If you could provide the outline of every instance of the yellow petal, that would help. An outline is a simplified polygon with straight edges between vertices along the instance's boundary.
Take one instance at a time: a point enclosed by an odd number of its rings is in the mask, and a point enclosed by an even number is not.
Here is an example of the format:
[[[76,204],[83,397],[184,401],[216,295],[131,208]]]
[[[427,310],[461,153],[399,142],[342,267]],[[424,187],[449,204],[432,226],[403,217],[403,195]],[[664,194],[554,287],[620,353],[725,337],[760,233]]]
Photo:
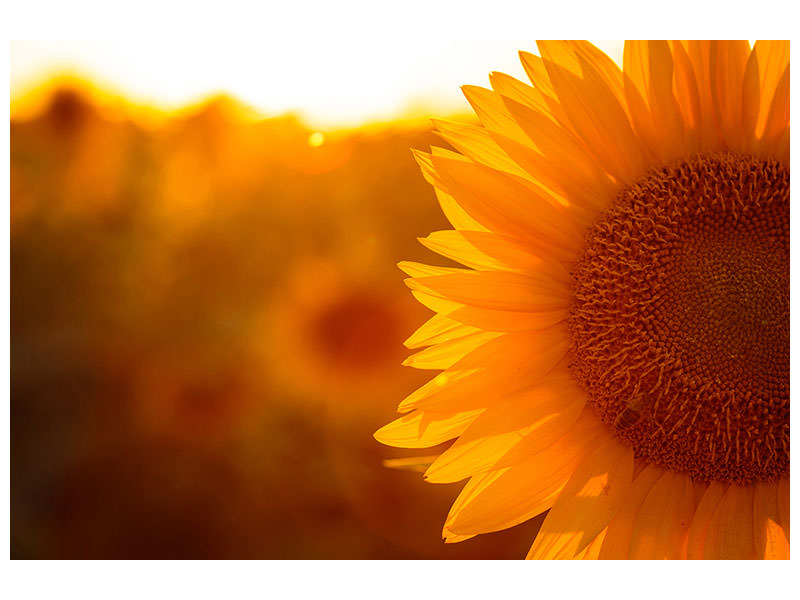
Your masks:
[[[512,332],[523,332],[543,330],[563,322],[568,316],[567,308],[549,311],[525,312],[511,312],[472,306],[461,306],[447,313],[450,317],[457,321],[491,331]]]
[[[481,331],[480,329],[464,325],[445,316],[436,314],[427,321],[414,332],[404,343],[407,348],[412,349],[435,344],[441,342],[460,338]]]
[[[523,144],[527,144],[527,137],[504,106],[500,97],[491,90],[477,86],[462,85],[462,91],[484,127],[491,132],[501,134],[513,140]]]
[[[731,484],[710,519],[703,549],[703,559],[755,559],[755,547],[753,531],[753,487]]]
[[[789,477],[788,475],[778,480],[778,484],[777,497],[779,524],[786,533],[788,539],[790,530],[790,512],[789,508],[790,502],[790,492]]]
[[[413,261],[402,261],[397,264],[398,268],[411,277],[416,277],[421,278],[470,272],[468,270],[460,268],[448,267],[443,267],[434,265],[430,265]]]
[[[530,557],[535,559],[572,558],[586,547],[610,523],[629,490],[633,474],[633,451],[608,434],[607,440],[588,453],[566,485],[544,522],[531,549]]]
[[[741,126],[742,138],[740,147],[742,151],[753,152],[756,148],[756,128],[760,110],[761,94],[759,78],[759,67],[756,53],[751,51],[747,61],[743,78],[742,101],[742,115]]]
[[[513,101],[490,90],[475,88],[480,94],[472,99],[473,105],[488,113],[503,111],[503,124],[485,119],[486,123],[483,138],[479,142],[476,130],[472,130],[471,140],[466,140],[467,131],[463,129],[454,131],[453,126],[446,126],[443,136],[476,162],[522,178],[540,184],[535,194],[547,202],[572,206],[575,219],[586,225],[594,221],[594,214],[585,214],[586,206],[599,203],[604,207],[611,197],[608,178],[592,159],[580,160],[581,156],[588,156],[580,146],[574,146],[572,153],[562,153],[559,164],[559,156],[542,156],[531,138],[531,131],[529,127],[523,132],[516,120],[519,116],[509,114],[510,107],[503,105]],[[553,128],[560,135],[571,135],[542,113],[542,117],[548,124],[544,131],[535,133],[543,147],[552,146]],[[565,199],[563,191],[564,187],[581,189],[580,197]],[[488,134],[493,146],[499,148],[505,159],[489,153],[493,147],[484,138]],[[566,178],[550,175],[555,167],[566,171]],[[439,187],[447,189],[441,178],[427,175]],[[581,175],[584,171],[592,173],[588,178]]]
[[[456,364],[458,369],[468,369],[484,367],[491,367],[499,373],[503,373],[506,369],[528,376],[533,376],[532,370],[536,364],[540,362],[542,356],[555,349],[555,354],[564,355],[569,345],[569,335],[564,327],[557,326],[538,331],[508,333],[500,338],[494,339],[472,352]],[[549,372],[558,362],[560,358],[551,364],[547,365],[546,371]],[[538,380],[528,380],[528,385],[534,385]]]
[[[758,40],[755,44],[753,50],[758,62],[758,71],[760,83],[761,98],[758,122],[756,126],[756,133],[758,137],[762,136],[774,94],[782,75],[789,65],[790,55],[789,51],[790,47],[788,40]]]
[[[790,128],[788,124],[783,133],[776,137],[775,141],[770,144],[767,144],[767,151],[779,161],[788,166],[790,162],[789,150],[790,146]]]
[[[482,411],[480,409],[455,413],[437,413],[429,411],[417,411],[406,415],[384,426],[374,434],[375,439],[381,443],[389,446],[405,448],[422,448],[434,446],[454,438],[461,434],[468,426]]]
[[[574,394],[572,388],[564,385],[564,377],[547,378],[540,384],[516,393],[496,404],[491,405],[464,432],[455,443],[434,462],[426,473],[426,478],[433,483],[445,483],[458,481],[489,469],[514,446],[525,439],[533,440],[537,444],[528,448],[527,456],[534,455],[564,436],[577,419],[584,407],[585,399],[581,393]]]
[[[458,230],[485,231],[489,231],[486,227],[479,223],[466,212],[445,189],[433,166],[432,155],[418,150],[412,150],[412,153],[420,167],[424,178],[434,187],[435,193],[440,206],[445,216],[454,228]]]
[[[704,40],[690,40],[687,45],[688,54],[695,76],[701,113],[699,118],[698,139],[699,149],[704,151],[713,150],[718,150],[722,142],[721,131],[718,125],[718,119],[712,97],[711,67],[710,62],[711,42]]]
[[[709,68],[711,79],[711,92],[712,102],[720,127],[721,134],[728,148],[737,151],[742,145],[742,92],[746,62],[750,51],[748,42],[744,40],[733,40],[731,41],[711,41],[709,60]]]
[[[495,310],[515,312],[545,312],[568,308],[571,301],[569,290],[565,285],[552,279],[541,273],[521,273],[505,271],[476,271],[454,270],[446,274],[414,276],[405,280],[409,288],[431,294],[444,299],[468,305]]]
[[[389,459],[382,460],[382,465],[387,468],[417,472],[424,472],[439,455],[427,455],[425,456],[409,457]]]
[[[545,272],[549,277],[568,284],[572,281],[567,269],[563,265],[550,260],[546,261],[524,244],[508,237],[490,233],[446,230],[432,233],[426,238],[421,238],[420,242],[431,250],[474,269],[483,270],[506,270],[524,272]]]
[[[416,149],[412,149],[412,154],[417,162],[426,181],[432,185],[436,185],[437,177],[432,162],[432,156],[428,153]]]
[[[778,482],[759,482],[754,487],[753,513],[754,539],[756,558],[771,559],[789,559],[789,546],[788,535],[781,526],[778,511]]]
[[[551,83],[543,60],[541,57],[525,51],[519,51],[519,55],[522,66],[534,87],[542,93],[552,98],[555,98],[555,92]]]
[[[626,41],[624,49],[625,93],[635,128],[645,139],[652,155],[662,164],[680,157],[684,148],[684,122],[678,103],[673,93],[673,79],[674,63],[671,49],[666,41]]]
[[[643,172],[644,166],[641,148],[622,105],[597,70],[581,56],[575,57],[581,71],[580,76],[563,65],[569,64],[568,58],[572,53],[568,45],[558,42],[537,42],[558,98],[572,125],[600,164],[619,182],[631,182]],[[586,98],[591,98],[592,102],[586,102]]]
[[[712,518],[721,502],[724,496],[728,486],[718,482],[711,482],[708,486],[699,503],[691,524],[689,530],[687,548],[687,558],[692,559],[698,559],[703,558],[708,531]]]
[[[412,355],[405,359],[402,364],[408,366],[419,369],[446,369],[452,366],[470,352],[487,341],[497,337],[502,334],[495,332],[481,332],[443,342]]]
[[[584,63],[590,65],[621,105],[625,105],[625,97],[623,87],[623,81],[622,72],[618,65],[607,55],[601,50],[588,41],[582,40],[571,40],[567,42],[570,47],[576,56],[580,57]]]
[[[575,410],[583,405],[584,409],[580,418],[589,410],[585,408],[586,394],[576,383],[568,370],[565,357],[542,381],[541,386],[547,386],[547,393],[562,397],[562,402],[570,401],[575,403],[571,410]],[[544,428],[538,435],[526,435],[508,449],[495,463],[493,468],[503,468],[524,460],[528,457],[541,451],[553,441],[553,437],[558,431],[554,428]]]
[[[525,84],[514,78],[506,74],[498,72],[493,72],[489,74],[490,83],[494,91],[504,97],[512,99],[524,105],[535,109],[545,114],[549,111],[548,103],[543,93],[537,89]]]
[[[524,312],[511,312],[461,304],[423,291],[416,290],[411,293],[421,304],[458,322],[487,331],[518,332],[548,328],[565,320],[568,313],[567,308],[550,311]]]
[[[569,128],[571,127],[569,120],[563,108],[559,103],[543,59],[539,56],[520,50],[519,55],[521,63],[534,88],[540,93],[547,106],[547,110],[543,112],[556,122],[563,124]]]
[[[523,177],[528,177],[527,172],[518,165],[497,143],[491,136],[487,129],[472,125],[434,119],[433,123],[439,135],[459,151],[474,161],[492,168]]]
[[[419,302],[431,310],[449,318],[451,313],[465,306],[460,303],[444,299],[438,296],[424,292],[412,290],[412,296]],[[464,324],[474,325],[477,328],[494,331],[502,331],[497,329],[485,327],[471,323],[464,323],[464,321],[453,318],[452,319]]]
[[[599,555],[599,559],[628,559],[630,552],[634,525],[647,496],[655,484],[664,473],[664,470],[649,463],[635,478],[618,512],[609,524],[603,546]]]
[[[652,120],[649,107],[649,62],[647,54],[647,42],[640,40],[625,40],[623,54],[624,76],[624,89],[626,97],[626,101],[634,127],[647,143],[651,151],[656,157],[659,153],[658,138],[655,125]]]
[[[777,153],[779,149],[778,143],[782,138],[782,134],[788,129],[790,108],[789,95],[790,81],[789,72],[789,68],[787,67],[780,79],[776,88],[765,124],[761,142],[762,149],[770,153]]]
[[[691,479],[687,474],[670,471],[665,471],[649,492],[638,513],[631,537],[631,544],[629,558],[636,559],[680,559],[686,557],[686,545],[689,527],[695,510],[694,491]]]
[[[431,408],[437,405],[441,405],[453,399],[459,400],[465,389],[475,384],[473,375],[481,372],[481,369],[471,369],[457,370],[449,369],[440,373],[407,396],[398,406],[399,412],[407,412],[422,407]],[[449,412],[458,412],[454,410]]]
[[[470,216],[458,203],[450,194],[437,187],[434,190],[438,202],[443,213],[450,224],[457,230],[476,231],[489,231],[489,229]]]
[[[443,532],[443,537],[446,544],[454,543],[458,543],[475,537],[475,535],[462,535],[454,534],[444,527]]]
[[[698,149],[700,123],[702,111],[696,78],[692,64],[685,46],[681,42],[674,41],[669,43],[673,53],[674,69],[673,85],[676,100],[681,111],[686,130],[685,142],[687,151],[694,151]]]
[[[452,532],[463,534],[485,533],[510,527],[536,516],[550,507],[585,455],[588,449],[603,433],[600,424],[592,414],[584,414],[571,432],[542,451],[513,466],[488,472],[473,478],[467,483],[451,509],[446,525]]]
[[[607,527],[582,551],[577,554],[574,558],[576,560],[598,560],[600,552],[607,534]]]
[[[471,352],[451,367],[412,393],[400,403],[399,410],[404,411],[417,408],[448,410],[485,407],[505,395],[538,383],[556,367],[566,354],[569,343],[565,332],[560,328],[550,328],[541,331],[510,333],[488,341]]]
[[[491,230],[524,240],[541,238],[555,248],[561,249],[562,255],[568,258],[575,255],[583,245],[583,232],[575,223],[568,210],[554,205],[542,199],[537,188],[530,183],[523,180],[480,165],[466,163],[434,156],[432,161],[437,173],[448,191],[468,214]]]
[[[673,147],[682,143],[684,123],[673,92],[673,85],[674,63],[672,53],[667,42],[662,40],[655,40],[647,43],[650,78],[648,92],[649,103],[653,117],[660,126],[660,134],[665,144],[669,144]],[[667,154],[670,158],[675,154]]]
[[[570,132],[541,113],[510,98],[504,98],[504,103],[539,152],[530,152],[518,157],[518,162],[530,172],[533,177],[568,200],[574,202],[579,206],[596,210],[603,210],[613,198],[618,188],[609,178],[605,171],[581,141]]]

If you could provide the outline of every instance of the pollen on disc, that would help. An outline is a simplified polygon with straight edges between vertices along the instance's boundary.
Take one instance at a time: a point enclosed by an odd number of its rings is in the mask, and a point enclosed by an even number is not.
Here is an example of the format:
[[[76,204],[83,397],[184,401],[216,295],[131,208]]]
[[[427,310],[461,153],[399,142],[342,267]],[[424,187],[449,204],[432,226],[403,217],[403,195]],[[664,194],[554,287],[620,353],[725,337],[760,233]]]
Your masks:
[[[789,469],[789,169],[777,161],[726,153],[702,155],[654,172],[622,191],[610,210],[589,230],[584,253],[573,269],[575,295],[568,322],[572,340],[570,369],[587,392],[595,411],[639,457],[702,480],[744,483],[773,480]]]

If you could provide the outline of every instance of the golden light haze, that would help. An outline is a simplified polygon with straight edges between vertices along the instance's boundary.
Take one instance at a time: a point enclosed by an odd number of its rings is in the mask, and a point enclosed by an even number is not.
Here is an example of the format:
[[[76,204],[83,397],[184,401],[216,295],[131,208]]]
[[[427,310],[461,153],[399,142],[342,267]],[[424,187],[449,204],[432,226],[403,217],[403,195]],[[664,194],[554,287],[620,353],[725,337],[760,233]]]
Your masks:
[[[224,43],[159,41],[12,41],[10,50],[11,115],[24,116],[37,111],[41,100],[35,92],[45,81],[69,73],[132,103],[170,111],[221,93],[233,96],[267,117],[290,112],[298,114],[314,129],[358,126],[368,123],[406,117],[441,117],[470,109],[460,92],[461,84],[488,85],[489,71],[502,71],[525,81],[526,77],[517,57],[520,49],[536,52],[532,40],[432,40],[421,44],[397,37],[374,39],[344,37],[334,44],[328,39],[299,37],[229,40]],[[593,42],[620,62],[622,42],[597,41]]]

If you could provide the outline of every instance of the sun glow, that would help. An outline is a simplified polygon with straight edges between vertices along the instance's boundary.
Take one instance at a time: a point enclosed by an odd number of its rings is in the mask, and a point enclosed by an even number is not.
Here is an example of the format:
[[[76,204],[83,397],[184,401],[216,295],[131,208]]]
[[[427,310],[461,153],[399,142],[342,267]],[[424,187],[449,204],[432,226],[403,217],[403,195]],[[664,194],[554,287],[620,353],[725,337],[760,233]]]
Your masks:
[[[319,147],[323,145],[325,141],[325,137],[323,133],[319,132],[315,132],[310,134],[308,140],[308,144],[312,147]]]
[[[20,42],[11,43],[10,69],[12,114],[21,115],[36,111],[35,89],[47,80],[66,73],[74,75],[135,104],[171,111],[219,93],[233,95],[265,116],[297,112],[312,128],[348,127],[400,118],[445,116],[470,110],[458,87],[465,82],[487,86],[489,71],[500,70],[520,78],[524,77],[516,51],[531,45],[526,41],[439,41],[421,45],[408,43],[406,39],[370,40],[356,39],[330,44],[328,40],[249,40],[236,42],[230,39],[224,45],[159,41],[144,44],[127,41],[103,42],[70,41]],[[596,43],[614,58],[621,61],[621,43],[600,42]]]

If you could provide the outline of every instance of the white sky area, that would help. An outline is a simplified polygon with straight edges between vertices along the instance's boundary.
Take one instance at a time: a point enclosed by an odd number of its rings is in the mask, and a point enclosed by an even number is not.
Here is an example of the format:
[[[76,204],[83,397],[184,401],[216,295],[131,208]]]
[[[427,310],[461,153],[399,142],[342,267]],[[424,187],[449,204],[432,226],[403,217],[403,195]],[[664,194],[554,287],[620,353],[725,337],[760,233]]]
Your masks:
[[[442,116],[470,109],[459,89],[462,84],[488,85],[488,72],[500,71],[527,81],[516,52],[521,49],[537,52],[533,40],[426,41],[422,43],[401,39],[365,39],[351,36],[314,42],[299,35],[290,40],[283,36],[272,41],[255,39],[215,41],[12,41],[10,51],[11,102],[60,72],[75,74],[134,103],[174,110],[221,92],[234,96],[266,116],[292,111],[300,114],[312,128],[347,127],[412,115]],[[613,58],[621,63],[622,42],[593,41]]]

